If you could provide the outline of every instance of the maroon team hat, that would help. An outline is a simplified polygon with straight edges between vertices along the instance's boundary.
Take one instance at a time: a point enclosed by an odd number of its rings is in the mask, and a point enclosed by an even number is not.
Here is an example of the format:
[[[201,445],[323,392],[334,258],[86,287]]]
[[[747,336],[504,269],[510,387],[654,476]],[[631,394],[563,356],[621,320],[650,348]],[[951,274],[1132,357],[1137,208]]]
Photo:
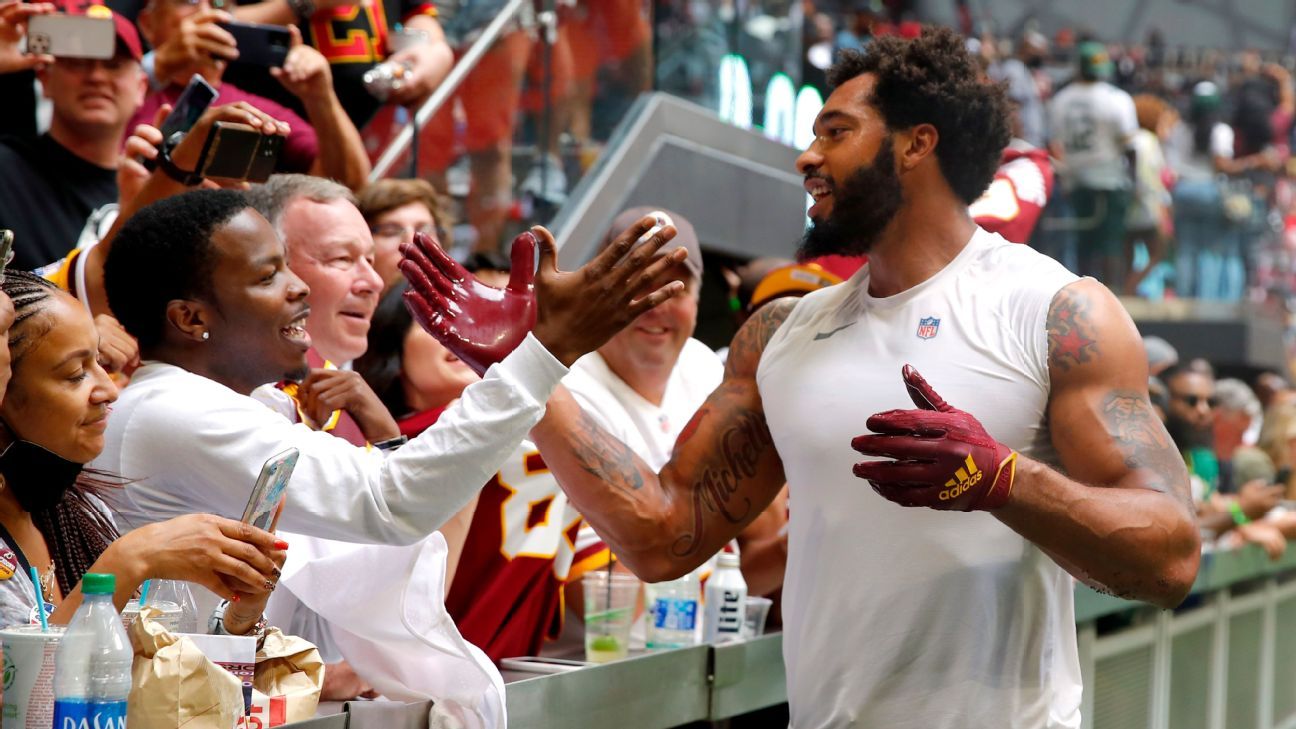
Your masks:
[[[86,6],[84,14],[90,17],[109,17],[113,20],[115,33],[118,43],[118,53],[124,51],[134,60],[138,62],[142,60],[142,45],[138,31],[134,23],[125,16],[114,12],[105,6],[96,4]]]

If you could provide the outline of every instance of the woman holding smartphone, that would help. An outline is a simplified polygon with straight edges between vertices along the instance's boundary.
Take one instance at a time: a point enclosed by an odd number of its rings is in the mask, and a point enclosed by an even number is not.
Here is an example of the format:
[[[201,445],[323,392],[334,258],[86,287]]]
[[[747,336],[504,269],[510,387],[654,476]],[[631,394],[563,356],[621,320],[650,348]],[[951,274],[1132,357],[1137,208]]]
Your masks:
[[[99,338],[93,321],[83,305],[42,278],[23,272],[10,272],[1,285],[16,311],[7,346],[13,373],[0,408],[0,627],[37,622],[35,591],[28,568],[36,567],[45,610],[51,623],[67,623],[81,602],[80,579],[87,571],[116,574],[115,603],[120,610],[146,578],[163,578],[198,583],[232,602],[224,617],[223,631],[242,635],[256,629],[285,557],[287,544],[267,533],[236,521],[205,514],[194,514],[151,525],[120,535],[100,495],[121,485],[115,477],[82,469],[103,449],[105,425],[118,390],[99,363]]]

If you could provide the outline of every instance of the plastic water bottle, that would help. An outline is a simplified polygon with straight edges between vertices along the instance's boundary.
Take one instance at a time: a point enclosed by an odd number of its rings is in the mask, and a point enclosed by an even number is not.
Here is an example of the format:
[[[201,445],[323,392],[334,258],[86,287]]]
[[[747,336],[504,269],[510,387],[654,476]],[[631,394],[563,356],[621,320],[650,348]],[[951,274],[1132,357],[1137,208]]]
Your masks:
[[[131,687],[132,649],[113,602],[116,578],[110,574],[86,574],[82,580],[83,602],[76,612],[57,651],[54,684],[55,703],[53,729],[126,729],[127,700]]]
[[[646,592],[645,601],[648,607],[647,621],[647,640],[646,645],[648,649],[666,649],[688,647],[696,644],[697,634],[696,629],[699,623],[700,583],[696,572],[691,572],[677,579],[645,585]]]
[[[704,643],[721,643],[740,638],[743,624],[747,587],[740,570],[739,556],[727,548],[718,556],[715,570],[707,582],[705,591],[706,603],[705,608]]]

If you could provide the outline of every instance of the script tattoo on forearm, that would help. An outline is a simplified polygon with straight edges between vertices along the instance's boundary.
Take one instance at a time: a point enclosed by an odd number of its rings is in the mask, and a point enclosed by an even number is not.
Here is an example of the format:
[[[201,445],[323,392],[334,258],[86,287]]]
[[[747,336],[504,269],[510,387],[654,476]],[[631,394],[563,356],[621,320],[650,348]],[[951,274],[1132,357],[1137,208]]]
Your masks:
[[[710,462],[702,464],[698,475],[692,486],[692,528],[673,542],[672,551],[676,556],[685,557],[695,554],[702,544],[706,521],[711,516],[718,516],[733,524],[740,524],[750,516],[753,508],[751,497],[742,493],[743,482],[757,475],[761,458],[773,442],[763,415],[756,411],[744,411],[735,414],[730,425],[723,430],[720,439],[720,450]]]
[[[1054,298],[1047,316],[1046,327],[1048,335],[1048,353],[1050,365],[1064,373],[1074,366],[1094,361],[1098,354],[1098,342],[1094,337],[1090,314],[1091,303],[1083,292],[1073,292],[1069,286],[1061,290]]]
[[[572,450],[582,469],[605,482],[627,491],[637,491],[643,487],[644,481],[633,452],[617,439],[612,437],[587,413],[582,410],[578,422],[571,435]]]
[[[1131,470],[1142,470],[1152,476],[1142,486],[1175,495],[1191,508],[1191,497],[1188,491],[1186,467],[1173,441],[1153,409],[1145,393],[1132,390],[1114,390],[1107,395],[1103,402],[1102,410],[1106,427],[1123,455],[1125,466]]]

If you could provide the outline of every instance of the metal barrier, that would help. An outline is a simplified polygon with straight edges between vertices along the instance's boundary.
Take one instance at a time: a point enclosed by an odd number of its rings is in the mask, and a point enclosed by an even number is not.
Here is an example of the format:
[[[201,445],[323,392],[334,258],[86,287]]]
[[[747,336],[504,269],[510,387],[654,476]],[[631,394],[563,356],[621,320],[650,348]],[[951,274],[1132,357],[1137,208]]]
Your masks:
[[[1165,611],[1077,587],[1075,608],[1084,687],[1082,713],[1084,729],[1296,729],[1296,549],[1272,563],[1255,546],[1241,550],[1205,554],[1191,598],[1176,611]],[[780,633],[745,642],[653,653],[606,665],[516,681],[507,685],[509,725],[515,729],[601,729],[665,729],[696,721],[720,721],[787,701]],[[362,704],[357,711],[293,725],[302,729],[379,729],[392,725]],[[1118,619],[1125,625],[1099,634],[1098,621]]]
[[[412,146],[416,135],[446,103],[475,67],[482,57],[500,37],[513,19],[532,0],[510,0],[491,22],[458,61],[444,80],[419,108],[410,121],[390,144],[373,166],[369,180],[373,182],[385,178],[399,159]]]

